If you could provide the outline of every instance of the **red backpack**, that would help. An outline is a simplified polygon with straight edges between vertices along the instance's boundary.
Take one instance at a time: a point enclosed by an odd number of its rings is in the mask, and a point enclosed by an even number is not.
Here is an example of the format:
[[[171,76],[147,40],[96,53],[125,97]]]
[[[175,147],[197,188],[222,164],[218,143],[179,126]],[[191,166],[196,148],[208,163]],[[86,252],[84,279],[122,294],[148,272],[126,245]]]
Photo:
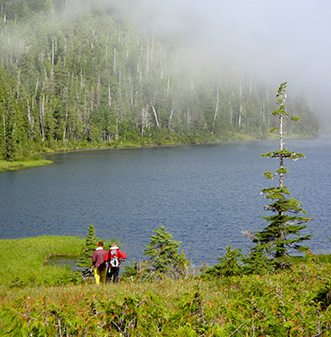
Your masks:
[[[110,249],[109,252],[109,256],[110,266],[113,267],[119,267],[119,250],[117,249]]]

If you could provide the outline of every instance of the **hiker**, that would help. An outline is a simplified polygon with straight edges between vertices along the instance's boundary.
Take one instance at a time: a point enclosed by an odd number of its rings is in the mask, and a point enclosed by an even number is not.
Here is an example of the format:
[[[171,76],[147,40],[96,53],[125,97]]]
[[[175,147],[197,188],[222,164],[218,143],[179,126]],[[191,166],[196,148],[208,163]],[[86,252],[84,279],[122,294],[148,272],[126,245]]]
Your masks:
[[[101,283],[106,283],[106,275],[107,271],[106,264],[104,260],[104,256],[107,252],[103,249],[103,243],[104,242],[100,241],[98,242],[98,246],[96,249],[93,253],[92,257],[92,261],[94,266],[94,273],[96,284],[99,285],[101,280]]]
[[[118,282],[118,279],[120,267],[120,260],[125,260],[127,256],[126,254],[121,251],[120,250],[116,243],[112,243],[110,248],[108,252],[104,255],[104,260],[108,262],[109,264],[107,274],[107,283],[111,281],[113,277],[113,282],[116,283]]]

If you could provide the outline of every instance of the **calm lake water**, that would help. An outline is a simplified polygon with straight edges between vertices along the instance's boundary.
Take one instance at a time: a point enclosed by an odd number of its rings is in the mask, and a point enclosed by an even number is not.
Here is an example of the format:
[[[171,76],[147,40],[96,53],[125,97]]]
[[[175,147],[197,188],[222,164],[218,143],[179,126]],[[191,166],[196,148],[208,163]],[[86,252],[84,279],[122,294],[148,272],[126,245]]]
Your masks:
[[[177,241],[183,242],[180,247],[197,267],[203,262],[213,265],[218,262],[217,256],[223,256],[230,241],[233,248],[241,248],[246,254],[252,244],[241,232],[242,228],[251,231],[261,230],[267,223],[260,217],[272,214],[263,210],[266,200],[260,192],[263,187],[278,185],[278,180],[268,181],[262,176],[266,170],[275,171],[278,167],[278,160],[261,158],[260,154],[278,149],[278,143],[273,141],[242,144],[227,144],[134,149],[87,151],[54,155],[49,157],[55,164],[50,166],[0,174],[1,207],[0,220],[0,238],[19,238],[46,235],[65,235],[85,237],[90,223],[95,226],[97,236],[106,239],[120,239],[121,249],[127,253],[129,262],[144,259],[143,250],[148,243],[153,230],[163,224]],[[303,207],[314,220],[309,223],[305,233],[313,233],[313,238],[308,244],[315,253],[331,253],[331,138],[323,138],[286,141],[288,150],[304,153],[306,157],[295,162],[287,161],[289,175],[284,179],[293,197],[303,203]]]

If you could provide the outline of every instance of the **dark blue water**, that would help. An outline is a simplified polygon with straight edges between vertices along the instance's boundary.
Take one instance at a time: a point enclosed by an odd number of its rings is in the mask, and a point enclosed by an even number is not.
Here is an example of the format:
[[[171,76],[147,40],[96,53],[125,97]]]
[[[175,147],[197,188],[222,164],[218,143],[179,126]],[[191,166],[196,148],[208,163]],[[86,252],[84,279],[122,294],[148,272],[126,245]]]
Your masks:
[[[268,224],[260,217],[272,214],[263,210],[266,201],[260,191],[271,184],[263,176],[264,171],[278,169],[278,161],[274,159],[260,158],[260,154],[278,149],[278,142],[268,141],[245,144],[229,144],[136,149],[89,151],[54,155],[49,158],[56,163],[50,166],[0,174],[1,207],[0,220],[0,238],[18,238],[45,235],[68,235],[85,237],[90,223],[95,226],[97,236],[106,239],[120,239],[122,250],[129,254],[128,261],[144,259],[143,251],[155,228],[163,224],[177,241],[182,241],[181,248],[197,267],[204,261],[211,265],[218,262],[217,257],[223,255],[231,240],[232,248],[241,248],[246,253],[252,244],[241,232],[241,228],[256,232]],[[306,232],[314,235],[309,244],[315,253],[331,253],[331,138],[286,141],[288,150],[304,153],[307,158],[286,162],[289,172],[285,182],[294,198],[304,203],[303,207],[314,220],[309,223]],[[271,182],[273,186],[279,184],[276,180]]]

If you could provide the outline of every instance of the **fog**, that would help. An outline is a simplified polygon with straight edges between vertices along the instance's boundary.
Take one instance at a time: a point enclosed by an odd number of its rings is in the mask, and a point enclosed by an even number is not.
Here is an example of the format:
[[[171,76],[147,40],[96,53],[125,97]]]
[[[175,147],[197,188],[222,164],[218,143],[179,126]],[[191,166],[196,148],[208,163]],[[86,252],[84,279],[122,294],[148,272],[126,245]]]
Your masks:
[[[329,97],[331,86],[331,44],[329,43],[331,31],[331,0],[172,0],[97,0],[113,8],[124,9],[124,13],[130,15],[140,32],[155,36],[179,40],[181,51],[187,58],[187,63],[193,58],[206,63],[213,62],[217,65],[245,73],[257,80],[261,80],[277,90],[278,86],[281,82],[288,82],[287,95],[304,93],[308,99],[311,109],[318,117],[322,126],[331,129],[331,103]],[[71,4],[74,9],[67,18],[73,19],[83,11],[93,0],[66,0],[65,4]]]
[[[137,24],[142,30],[148,30],[154,34],[180,37],[189,54],[199,55],[227,67],[247,72],[255,78],[264,80],[276,87],[282,82],[288,81],[288,92],[303,93],[308,97],[311,108],[325,126],[325,119],[331,120],[331,104],[329,98],[329,92],[331,88],[331,46],[329,42],[331,30],[331,1],[327,0],[225,0],[136,0],[131,2],[130,7]],[[119,2],[108,0],[112,4]]]

